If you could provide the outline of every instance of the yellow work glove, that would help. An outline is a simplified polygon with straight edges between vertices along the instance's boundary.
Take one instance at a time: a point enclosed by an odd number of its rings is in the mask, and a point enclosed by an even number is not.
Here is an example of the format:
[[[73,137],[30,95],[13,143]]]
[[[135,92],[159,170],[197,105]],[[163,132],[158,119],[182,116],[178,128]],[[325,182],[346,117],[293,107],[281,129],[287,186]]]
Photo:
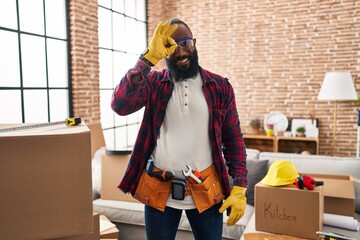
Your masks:
[[[170,37],[173,32],[177,29],[177,25],[175,24],[170,27],[171,20],[169,20],[163,24],[160,20],[160,22],[156,28],[154,33],[147,50],[144,52],[143,57],[153,64],[154,65],[156,65],[159,61],[167,56],[171,55],[176,49],[177,45],[175,41],[175,40]]]
[[[233,225],[244,215],[246,204],[246,198],[245,194],[246,192],[246,188],[238,186],[234,186],[230,194],[230,195],[224,202],[219,210],[220,213],[222,213],[231,206],[231,210],[230,215],[227,221],[227,226],[229,226]]]

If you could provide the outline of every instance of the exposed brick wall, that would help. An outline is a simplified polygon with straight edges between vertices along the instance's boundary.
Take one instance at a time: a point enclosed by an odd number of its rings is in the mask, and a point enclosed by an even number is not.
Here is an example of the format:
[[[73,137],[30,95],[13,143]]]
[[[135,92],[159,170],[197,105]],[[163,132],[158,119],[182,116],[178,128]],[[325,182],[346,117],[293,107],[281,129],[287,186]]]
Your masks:
[[[73,98],[74,116],[81,116],[86,123],[96,123],[100,122],[99,81],[99,65],[98,58],[99,54],[98,45],[98,18],[97,13],[98,9],[97,0],[92,0],[88,1],[84,0],[70,0],[70,27],[71,49],[71,62],[72,80]]]
[[[360,1],[349,1],[325,0],[321,1],[305,0],[290,1],[284,0],[277,1],[263,0],[240,1],[236,0],[218,1],[210,1],[206,0],[190,1],[185,0],[171,1],[150,0],[148,2],[149,38],[158,21],[176,17],[181,19],[188,23],[197,39],[200,63],[203,67],[223,75],[229,78],[236,92],[236,98],[243,131],[247,131],[250,120],[257,117],[263,119],[266,114],[273,111],[283,112],[288,118],[309,118],[312,112],[319,121],[320,133],[320,154],[332,155],[333,102],[323,101],[318,101],[317,97],[325,73],[329,71],[350,71],[358,90],[360,83]],[[355,156],[356,152],[357,128],[357,111],[360,107],[359,102],[347,102],[341,101],[338,106],[336,156]]]
[[[197,39],[197,46],[201,65],[210,70],[228,77],[235,89],[239,113],[243,131],[247,131],[250,120],[257,117],[263,119],[266,114],[272,111],[281,111],[289,118],[308,118],[312,112],[319,121],[320,131],[320,154],[332,155],[333,102],[318,101],[317,96],[325,73],[329,71],[350,71],[357,89],[360,87],[360,1],[318,0],[277,1],[263,0],[240,1],[236,0],[218,1],[199,0],[195,1],[180,0],[176,1],[148,0],[148,34],[150,38],[159,20],[166,20],[173,17],[179,18],[188,23]],[[70,0],[71,45],[74,109],[75,115],[81,116],[88,122],[100,122],[99,92],[97,18],[97,1]],[[359,102],[339,102],[337,129],[337,156],[355,156],[357,133],[357,110],[360,106]]]

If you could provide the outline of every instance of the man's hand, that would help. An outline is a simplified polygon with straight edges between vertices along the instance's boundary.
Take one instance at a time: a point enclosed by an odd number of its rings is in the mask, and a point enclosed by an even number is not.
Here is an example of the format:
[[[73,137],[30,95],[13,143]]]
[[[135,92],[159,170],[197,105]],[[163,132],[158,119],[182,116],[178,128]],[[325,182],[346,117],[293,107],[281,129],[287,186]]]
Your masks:
[[[231,207],[231,210],[230,215],[227,221],[227,226],[229,226],[233,225],[244,215],[246,204],[246,195],[245,197],[246,188],[238,186],[234,186],[230,194],[230,195],[224,202],[219,210],[220,213],[223,213],[227,208]]]
[[[156,28],[153,36],[147,50],[144,52],[143,57],[145,58],[149,61],[154,65],[156,65],[159,61],[167,56],[171,55],[176,49],[177,45],[175,41],[170,37],[173,32],[177,29],[177,25],[175,24],[170,27],[171,20],[168,20],[164,25],[161,21]]]

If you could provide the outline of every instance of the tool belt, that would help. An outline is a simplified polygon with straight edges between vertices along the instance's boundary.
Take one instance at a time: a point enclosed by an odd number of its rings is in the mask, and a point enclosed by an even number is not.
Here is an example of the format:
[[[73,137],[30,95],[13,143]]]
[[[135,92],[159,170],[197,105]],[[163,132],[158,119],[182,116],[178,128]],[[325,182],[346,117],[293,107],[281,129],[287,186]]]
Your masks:
[[[224,199],[223,189],[219,178],[217,174],[213,165],[204,170],[200,172],[203,182],[198,184],[194,184],[187,182],[188,187],[186,191],[186,195],[192,195],[195,205],[197,209],[200,213],[206,210],[216,204],[220,202]],[[161,211],[164,211],[165,209],[168,196],[171,191],[171,181],[161,181],[155,178],[151,177],[144,171],[141,177],[137,188],[134,197],[141,202],[145,204]]]

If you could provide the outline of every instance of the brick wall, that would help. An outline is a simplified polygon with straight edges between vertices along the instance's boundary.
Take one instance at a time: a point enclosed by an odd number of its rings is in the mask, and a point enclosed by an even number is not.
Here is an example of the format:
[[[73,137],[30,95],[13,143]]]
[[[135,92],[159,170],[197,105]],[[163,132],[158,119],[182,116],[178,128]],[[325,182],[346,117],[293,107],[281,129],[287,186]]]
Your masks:
[[[98,45],[98,20],[97,16],[98,6],[96,0],[92,0],[88,1],[84,0],[70,0],[70,28],[71,50],[71,62],[72,80],[74,116],[81,116],[86,123],[96,123],[100,122],[99,81],[99,65],[98,58],[99,54]]]
[[[238,1],[239,0],[213,1],[204,0],[192,1],[181,0],[175,1],[148,1],[149,33],[150,37],[157,21],[177,17],[188,23],[197,39],[197,47],[199,54],[200,64],[207,69],[221,74],[229,78],[236,91],[236,99],[243,131],[247,131],[250,120],[257,117],[263,119],[266,114],[273,111],[283,112],[288,118],[309,118],[312,112],[319,121],[320,133],[320,154],[332,155],[333,102],[318,101],[317,96],[325,73],[329,71],[350,71],[358,89],[360,84],[360,1],[345,1],[328,0],[318,1],[302,0],[292,1],[282,0],[278,1],[264,0]],[[355,156],[356,152],[357,128],[357,111],[360,107],[359,102],[347,102],[341,101],[339,105],[337,123],[337,137],[336,156]]]
[[[179,0],[175,1],[155,0],[148,0],[149,39],[158,21],[176,17],[188,23],[197,39],[197,46],[201,65],[206,68],[229,78],[236,92],[236,98],[243,131],[247,131],[250,120],[257,117],[262,118],[271,111],[281,111],[289,118],[308,118],[312,112],[319,121],[320,133],[320,154],[332,155],[333,102],[318,101],[317,96],[325,73],[329,71],[351,71],[357,90],[360,86],[360,2],[347,0],[301,0],[293,1],[281,0],[277,1],[263,0],[240,1],[236,0],[219,1],[199,0],[195,1]],[[71,45],[74,107],[75,115],[82,116],[88,122],[96,122],[100,121],[99,91],[97,21],[97,1],[70,0]],[[337,156],[355,156],[357,133],[357,111],[360,107],[358,102],[341,102],[339,104],[337,123]]]

